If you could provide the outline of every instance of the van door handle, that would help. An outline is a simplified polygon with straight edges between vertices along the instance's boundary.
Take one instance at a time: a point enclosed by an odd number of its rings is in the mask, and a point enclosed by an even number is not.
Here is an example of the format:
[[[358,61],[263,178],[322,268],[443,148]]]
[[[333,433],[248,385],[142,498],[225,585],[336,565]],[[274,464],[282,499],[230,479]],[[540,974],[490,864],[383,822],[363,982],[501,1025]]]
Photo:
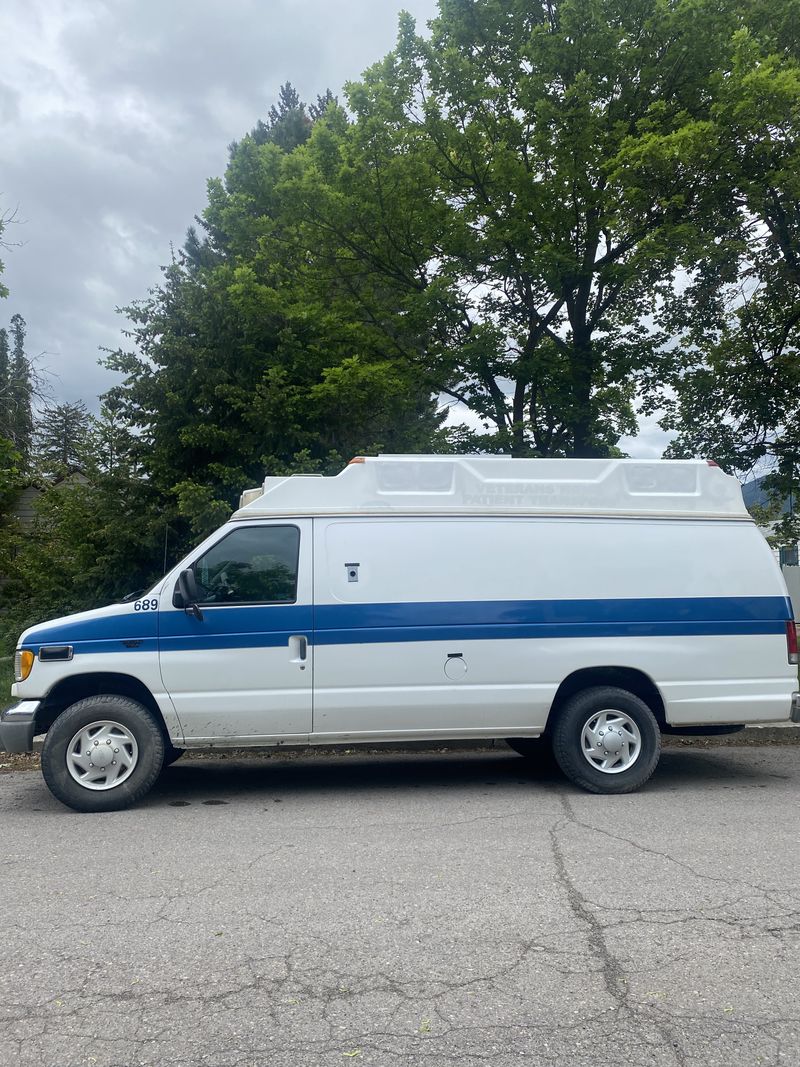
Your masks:
[[[290,662],[298,664],[301,670],[305,668],[307,656],[308,640],[304,635],[293,635],[289,637],[288,644],[290,655]]]

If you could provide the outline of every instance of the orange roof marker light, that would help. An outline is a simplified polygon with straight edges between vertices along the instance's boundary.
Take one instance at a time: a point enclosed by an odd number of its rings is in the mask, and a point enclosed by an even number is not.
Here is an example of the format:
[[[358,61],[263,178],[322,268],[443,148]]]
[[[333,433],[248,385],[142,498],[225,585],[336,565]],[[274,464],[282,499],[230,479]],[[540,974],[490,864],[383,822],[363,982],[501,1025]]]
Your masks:
[[[348,466],[354,464],[361,464],[365,463],[365,457],[361,456],[356,456],[349,461]]]

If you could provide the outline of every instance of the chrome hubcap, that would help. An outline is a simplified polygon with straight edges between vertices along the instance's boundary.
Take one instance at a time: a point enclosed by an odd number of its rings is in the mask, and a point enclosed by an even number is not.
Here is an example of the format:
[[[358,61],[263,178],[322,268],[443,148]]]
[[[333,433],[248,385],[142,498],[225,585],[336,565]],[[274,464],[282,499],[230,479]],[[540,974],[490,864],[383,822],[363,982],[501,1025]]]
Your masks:
[[[85,788],[96,790],[106,790],[116,787],[127,779],[133,771],[138,761],[138,746],[135,738],[128,728],[114,721],[97,721],[82,728],[73,737],[67,749],[66,759],[68,771],[72,778]]]
[[[586,760],[596,769],[609,774],[619,773],[631,767],[639,757],[642,743],[640,730],[634,720],[624,713],[616,710],[604,710],[594,713],[585,723],[581,736],[581,749]]]

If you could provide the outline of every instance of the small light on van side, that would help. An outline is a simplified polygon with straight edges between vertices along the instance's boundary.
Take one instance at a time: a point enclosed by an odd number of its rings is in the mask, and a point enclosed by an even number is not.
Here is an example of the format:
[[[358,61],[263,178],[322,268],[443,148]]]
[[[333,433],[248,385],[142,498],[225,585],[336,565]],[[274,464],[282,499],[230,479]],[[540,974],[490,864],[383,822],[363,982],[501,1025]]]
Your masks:
[[[795,621],[791,620],[786,622],[786,633],[788,660],[789,663],[797,665],[800,660],[798,656],[797,625]]]

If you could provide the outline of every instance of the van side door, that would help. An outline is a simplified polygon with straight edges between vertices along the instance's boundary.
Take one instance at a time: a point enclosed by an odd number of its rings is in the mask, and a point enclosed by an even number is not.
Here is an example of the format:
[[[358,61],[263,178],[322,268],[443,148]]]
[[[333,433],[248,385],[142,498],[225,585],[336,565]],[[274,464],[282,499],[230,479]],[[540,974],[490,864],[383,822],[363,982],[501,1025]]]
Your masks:
[[[404,735],[423,737],[513,736],[543,727],[556,685],[549,678],[549,656],[530,642],[526,621],[527,599],[535,595],[541,567],[531,555],[529,522],[497,518],[367,517],[315,519],[315,668],[314,735],[321,740],[330,737],[402,739]]]
[[[252,743],[272,737],[306,739],[311,729],[313,662],[312,548],[310,520],[230,523],[216,542],[206,543],[181,565],[192,569],[198,591],[197,604],[201,618],[174,602],[177,574],[164,586],[159,615],[159,651],[162,682],[173,703],[188,742]]]

